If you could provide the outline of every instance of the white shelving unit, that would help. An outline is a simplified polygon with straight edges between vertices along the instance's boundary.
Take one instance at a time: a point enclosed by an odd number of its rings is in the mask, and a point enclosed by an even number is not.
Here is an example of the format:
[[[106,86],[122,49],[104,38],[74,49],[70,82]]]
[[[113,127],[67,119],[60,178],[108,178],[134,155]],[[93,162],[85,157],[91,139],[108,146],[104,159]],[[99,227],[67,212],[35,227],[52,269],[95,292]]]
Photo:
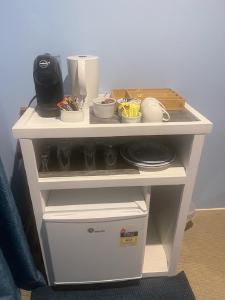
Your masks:
[[[45,239],[42,226],[43,214],[51,210],[48,205],[48,197],[50,192],[65,189],[81,189],[107,187],[118,187],[141,186],[145,188],[152,186],[148,234],[146,243],[143,270],[143,277],[166,275],[171,276],[175,274],[189,207],[205,136],[212,131],[212,123],[186,103],[184,114],[168,123],[110,124],[92,124],[86,116],[84,124],[64,123],[55,118],[40,118],[33,108],[29,108],[17,122],[13,128],[14,137],[19,139],[21,147],[26,170],[40,243],[49,283],[53,283],[50,263],[44,247]],[[57,139],[68,138],[74,141],[93,139],[103,139],[110,138],[123,140],[134,137],[150,138],[152,136],[157,136],[170,142],[176,149],[178,160],[167,169],[155,171],[140,171],[134,174],[97,175],[93,176],[71,175],[43,176],[38,172],[37,142],[46,139]],[[182,119],[186,114],[190,117]]]

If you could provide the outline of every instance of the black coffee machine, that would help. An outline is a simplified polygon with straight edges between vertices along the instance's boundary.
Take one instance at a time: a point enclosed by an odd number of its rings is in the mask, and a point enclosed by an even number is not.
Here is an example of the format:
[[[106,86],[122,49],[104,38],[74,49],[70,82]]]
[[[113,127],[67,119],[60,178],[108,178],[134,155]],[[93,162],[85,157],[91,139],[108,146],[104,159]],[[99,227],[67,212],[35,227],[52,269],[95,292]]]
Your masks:
[[[36,109],[40,116],[45,117],[55,117],[59,115],[59,109],[56,104],[63,98],[63,86],[61,70],[57,58],[47,53],[46,54],[37,56],[34,62],[33,71],[33,75],[35,86],[37,101],[37,105]]]

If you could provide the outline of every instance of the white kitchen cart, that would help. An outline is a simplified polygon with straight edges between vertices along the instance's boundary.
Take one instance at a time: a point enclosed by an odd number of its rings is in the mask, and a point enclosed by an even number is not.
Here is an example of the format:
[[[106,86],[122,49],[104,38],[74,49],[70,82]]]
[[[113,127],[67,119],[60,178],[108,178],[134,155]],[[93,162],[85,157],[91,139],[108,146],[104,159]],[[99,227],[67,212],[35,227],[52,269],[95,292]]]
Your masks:
[[[171,122],[165,123],[149,123],[127,124],[114,123],[110,124],[97,124],[87,117],[83,123],[66,123],[54,118],[46,119],[39,117],[33,108],[28,109],[13,127],[13,133],[20,141],[35,217],[40,242],[47,275],[50,284],[54,283],[51,274],[51,262],[45,250],[45,236],[43,232],[43,215],[51,211],[51,204],[48,200],[51,193],[56,193],[60,190],[73,189],[81,189],[109,187],[127,187],[134,186],[142,187],[148,203],[149,199],[148,187],[151,186],[151,199],[149,223],[150,223],[146,241],[143,269],[142,273],[143,277],[166,275],[171,276],[175,274],[188,212],[205,135],[212,131],[212,123],[186,103],[184,111],[171,113]],[[135,173],[100,174],[95,176],[83,175],[59,173],[55,176],[42,176],[38,170],[38,144],[45,139],[61,139],[68,138],[78,141],[91,139],[102,140],[111,138],[115,141],[124,141],[134,138],[149,138],[153,135],[170,142],[175,148],[177,153],[177,161],[165,170],[145,171],[141,170]]]

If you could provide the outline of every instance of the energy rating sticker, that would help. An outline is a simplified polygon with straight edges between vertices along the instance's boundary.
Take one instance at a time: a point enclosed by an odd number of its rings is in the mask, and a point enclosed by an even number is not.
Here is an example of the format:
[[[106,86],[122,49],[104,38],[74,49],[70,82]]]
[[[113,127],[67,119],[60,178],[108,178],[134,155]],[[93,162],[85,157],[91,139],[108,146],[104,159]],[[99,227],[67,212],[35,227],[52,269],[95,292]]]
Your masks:
[[[138,242],[138,231],[126,231],[125,227],[124,229],[123,227],[120,232],[120,246],[136,246]]]

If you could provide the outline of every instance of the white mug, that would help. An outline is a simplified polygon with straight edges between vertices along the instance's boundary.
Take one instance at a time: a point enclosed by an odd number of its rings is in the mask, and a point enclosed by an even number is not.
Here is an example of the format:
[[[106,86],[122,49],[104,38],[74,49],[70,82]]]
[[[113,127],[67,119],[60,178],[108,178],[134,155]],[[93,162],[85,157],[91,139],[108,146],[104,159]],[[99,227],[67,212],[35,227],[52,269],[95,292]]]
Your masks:
[[[143,117],[143,121],[146,122],[161,122],[165,121],[166,122],[170,120],[170,116],[168,112],[166,111],[165,106],[156,99],[154,98],[144,98],[146,99],[142,100],[141,109]]]

